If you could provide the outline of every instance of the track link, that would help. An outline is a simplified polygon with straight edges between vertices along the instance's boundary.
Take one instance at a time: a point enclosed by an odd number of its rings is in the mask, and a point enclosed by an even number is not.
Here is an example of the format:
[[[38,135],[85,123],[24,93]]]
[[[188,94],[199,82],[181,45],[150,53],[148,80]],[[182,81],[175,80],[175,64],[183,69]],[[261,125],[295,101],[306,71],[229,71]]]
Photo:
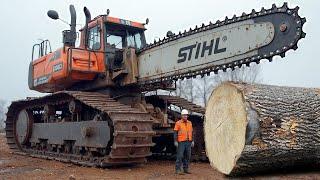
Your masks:
[[[127,105],[122,104],[106,95],[100,93],[94,92],[62,91],[44,97],[22,100],[13,102],[10,106],[7,114],[6,127],[6,133],[7,143],[9,147],[13,152],[18,154],[47,159],[50,159],[82,165],[103,167],[107,166],[127,164],[138,163],[142,163],[146,161],[146,157],[151,155],[150,148],[154,145],[152,142],[152,137],[155,133],[152,129],[153,121],[150,120],[150,115],[137,109],[131,107]],[[110,153],[107,155],[102,157],[84,156],[75,154],[56,152],[41,150],[29,149],[18,143],[15,133],[15,123],[18,112],[24,109],[31,108],[48,104],[57,104],[71,100],[77,100],[86,105],[108,115],[108,117],[112,120],[113,138]]]

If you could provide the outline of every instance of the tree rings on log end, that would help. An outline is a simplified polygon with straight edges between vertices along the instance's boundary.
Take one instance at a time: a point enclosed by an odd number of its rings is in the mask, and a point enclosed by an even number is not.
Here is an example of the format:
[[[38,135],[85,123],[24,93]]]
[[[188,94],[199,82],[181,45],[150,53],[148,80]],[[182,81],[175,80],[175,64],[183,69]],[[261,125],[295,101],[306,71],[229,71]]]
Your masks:
[[[207,105],[206,110],[204,129],[205,136],[206,152],[212,166],[216,168],[221,172],[225,174],[229,174],[235,166],[236,162],[241,154],[244,148],[246,139],[245,140],[246,132],[247,120],[246,103],[243,96],[242,92],[238,90],[236,86],[235,86],[230,83],[225,83],[215,89],[210,98]]]

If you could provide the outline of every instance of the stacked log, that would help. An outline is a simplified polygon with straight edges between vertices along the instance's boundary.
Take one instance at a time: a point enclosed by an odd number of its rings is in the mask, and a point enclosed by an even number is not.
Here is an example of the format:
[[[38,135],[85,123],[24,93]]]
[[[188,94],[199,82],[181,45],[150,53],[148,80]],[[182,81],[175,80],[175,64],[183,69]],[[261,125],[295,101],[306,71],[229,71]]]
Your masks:
[[[235,175],[259,172],[302,165],[316,164],[320,159],[320,89],[308,88],[286,87],[264,85],[227,82],[222,84],[213,91],[207,105],[204,126],[206,152],[212,167],[227,175]]]

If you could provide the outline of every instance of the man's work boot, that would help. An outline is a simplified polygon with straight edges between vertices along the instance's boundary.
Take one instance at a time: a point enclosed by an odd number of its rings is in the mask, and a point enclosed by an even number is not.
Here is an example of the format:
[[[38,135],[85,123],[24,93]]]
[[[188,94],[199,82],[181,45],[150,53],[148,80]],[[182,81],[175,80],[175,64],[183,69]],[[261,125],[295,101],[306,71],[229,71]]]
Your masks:
[[[176,169],[175,174],[180,175],[184,175],[184,174],[181,170],[177,170]]]
[[[188,169],[184,169],[184,173],[188,174],[192,174],[191,173]]]

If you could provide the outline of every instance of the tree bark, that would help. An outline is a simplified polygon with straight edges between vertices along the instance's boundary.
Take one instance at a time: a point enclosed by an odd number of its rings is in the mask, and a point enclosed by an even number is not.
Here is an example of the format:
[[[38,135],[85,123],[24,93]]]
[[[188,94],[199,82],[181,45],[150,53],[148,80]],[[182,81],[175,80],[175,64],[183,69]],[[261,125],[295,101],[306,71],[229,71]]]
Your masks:
[[[290,167],[305,164],[316,164],[320,159],[320,89],[308,88],[301,88],[246,84],[227,82],[216,88],[211,95],[206,108],[206,117],[204,125],[206,152],[212,166],[221,172],[227,175],[237,175]]]

